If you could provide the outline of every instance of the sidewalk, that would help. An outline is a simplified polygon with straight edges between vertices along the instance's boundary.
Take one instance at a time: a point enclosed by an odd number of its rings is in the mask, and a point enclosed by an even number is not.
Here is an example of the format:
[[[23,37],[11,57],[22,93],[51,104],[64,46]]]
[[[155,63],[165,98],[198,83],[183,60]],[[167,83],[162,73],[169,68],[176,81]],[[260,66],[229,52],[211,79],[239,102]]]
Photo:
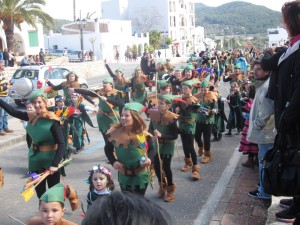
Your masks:
[[[8,122],[8,126],[10,130],[11,129],[15,131],[13,133],[9,133],[4,136],[0,136],[0,151],[1,153],[1,149],[12,145],[22,141],[25,141],[26,139],[26,134],[25,130],[22,125],[22,123],[19,119],[13,118],[9,116]]]
[[[210,225],[275,225],[291,225],[291,223],[284,223],[280,222],[275,219],[275,213],[283,209],[279,206],[279,201],[281,198],[272,196],[272,200],[265,200],[255,199],[248,196],[248,192],[257,189],[258,179],[258,168],[253,169],[245,168],[240,164],[245,161],[247,156],[242,156],[240,162],[237,166],[235,171],[229,182],[224,194],[217,207],[211,221]]]
[[[261,200],[252,198],[247,195],[249,191],[255,190],[258,182],[258,169],[253,169],[243,168],[241,164],[246,158],[246,156],[242,156],[240,161],[235,170],[228,184],[224,194],[217,207],[211,220],[210,225],[265,225],[263,224],[271,225],[291,225],[286,223],[282,223],[275,220],[274,214],[281,209],[278,205],[279,198],[275,197],[272,198],[272,205],[271,201]],[[0,137],[0,152],[4,148],[25,140],[25,131],[20,120],[9,117],[9,128],[14,130],[14,133],[5,135]]]

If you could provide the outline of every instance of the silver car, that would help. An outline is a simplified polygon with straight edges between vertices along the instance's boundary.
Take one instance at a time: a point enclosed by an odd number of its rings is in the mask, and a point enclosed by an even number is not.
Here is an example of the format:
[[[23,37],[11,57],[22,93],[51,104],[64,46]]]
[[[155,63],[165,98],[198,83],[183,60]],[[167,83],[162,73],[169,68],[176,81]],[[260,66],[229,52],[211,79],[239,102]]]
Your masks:
[[[39,66],[33,65],[35,66],[24,66],[17,69],[11,79],[10,82],[12,85],[9,91],[9,96],[14,99],[15,103],[19,106],[23,106],[23,104],[27,98],[33,94],[36,90],[41,88],[47,86],[45,80],[48,79],[54,85],[58,85],[67,80],[66,79],[65,76],[71,71],[66,68],[58,66],[53,66],[43,65]],[[78,81],[80,84],[81,88],[89,88],[86,80],[80,77]]]

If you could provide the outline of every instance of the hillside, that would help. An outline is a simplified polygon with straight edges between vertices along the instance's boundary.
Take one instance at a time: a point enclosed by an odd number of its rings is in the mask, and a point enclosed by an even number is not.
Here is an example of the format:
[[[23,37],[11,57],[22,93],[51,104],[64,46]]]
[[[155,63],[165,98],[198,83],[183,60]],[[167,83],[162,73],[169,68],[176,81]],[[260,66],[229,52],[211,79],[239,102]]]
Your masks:
[[[267,29],[276,27],[281,26],[281,13],[267,8],[263,6],[260,6],[249,3],[243,2],[232,2],[216,7],[209,7],[201,3],[195,3],[195,20],[196,26],[204,26],[206,35],[220,35],[243,34],[266,34]]]

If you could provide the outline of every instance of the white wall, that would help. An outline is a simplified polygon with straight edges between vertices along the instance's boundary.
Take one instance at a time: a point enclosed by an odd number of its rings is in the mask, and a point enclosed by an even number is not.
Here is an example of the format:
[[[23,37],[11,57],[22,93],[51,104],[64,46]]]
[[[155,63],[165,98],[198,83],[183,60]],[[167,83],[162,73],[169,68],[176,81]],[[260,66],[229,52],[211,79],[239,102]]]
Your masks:
[[[278,27],[276,28],[268,29],[268,39],[269,37],[268,46],[271,47],[274,43],[276,46],[280,46],[282,45],[288,40],[288,36],[287,31],[283,28]],[[273,34],[271,33],[275,31],[278,31],[278,34]]]

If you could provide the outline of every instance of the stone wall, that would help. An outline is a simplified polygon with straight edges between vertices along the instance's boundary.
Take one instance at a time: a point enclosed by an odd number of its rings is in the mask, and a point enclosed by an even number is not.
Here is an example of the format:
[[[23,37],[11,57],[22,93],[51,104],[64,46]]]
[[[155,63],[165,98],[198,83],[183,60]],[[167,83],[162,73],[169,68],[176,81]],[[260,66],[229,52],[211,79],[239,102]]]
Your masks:
[[[106,72],[103,61],[94,61],[75,63],[70,63],[68,62],[68,58],[64,57],[54,59],[46,65],[55,65],[68,68],[69,70],[73,70],[81,77],[86,79],[95,76],[103,75]],[[3,73],[6,79],[10,79],[16,70],[20,66],[17,66],[13,67],[6,67],[4,72]]]

